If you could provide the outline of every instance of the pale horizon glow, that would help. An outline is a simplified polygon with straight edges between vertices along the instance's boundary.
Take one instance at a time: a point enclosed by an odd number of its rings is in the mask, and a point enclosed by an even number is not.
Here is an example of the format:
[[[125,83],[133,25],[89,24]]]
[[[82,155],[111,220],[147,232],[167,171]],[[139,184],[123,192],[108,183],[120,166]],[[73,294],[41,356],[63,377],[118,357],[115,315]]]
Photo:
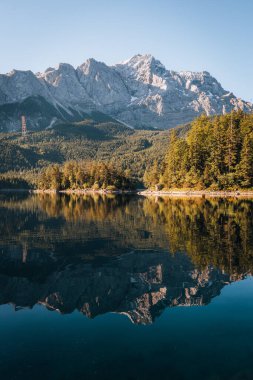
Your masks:
[[[235,0],[155,0],[122,1],[112,0],[55,0],[39,2],[32,0],[1,0],[0,7],[1,22],[0,27],[0,49],[1,53],[0,73],[7,73],[14,69],[41,72],[62,62],[66,62],[76,67],[89,58],[93,58],[111,65],[124,61],[136,54],[151,54],[163,63],[167,69],[178,71],[208,71],[228,90],[244,100],[253,101],[252,89],[253,85],[252,66],[253,56],[251,40],[253,35],[253,1],[244,0],[239,3]]]

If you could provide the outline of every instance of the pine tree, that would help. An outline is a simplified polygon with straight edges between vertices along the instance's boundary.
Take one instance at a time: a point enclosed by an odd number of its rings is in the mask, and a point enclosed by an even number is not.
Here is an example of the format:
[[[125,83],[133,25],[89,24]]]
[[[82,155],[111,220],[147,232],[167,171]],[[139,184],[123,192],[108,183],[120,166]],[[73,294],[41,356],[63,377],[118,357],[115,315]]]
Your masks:
[[[224,154],[225,132],[224,123],[221,117],[216,116],[213,120],[212,125],[210,132],[210,147],[209,170],[209,174],[211,182],[216,182],[218,178],[224,171],[225,164],[224,163]]]
[[[163,175],[163,180],[165,187],[169,188],[178,186],[181,178],[182,158],[182,149],[181,145],[182,141],[177,136],[175,130],[170,131],[170,138],[169,149],[165,159],[165,171]]]
[[[253,116],[239,111],[226,115],[212,117],[202,116],[193,122],[191,128],[185,136],[178,137],[176,129],[170,132],[170,143],[163,163],[160,167],[160,181],[166,188],[180,187],[191,187],[197,189],[205,188],[234,189],[240,186],[239,180],[241,177],[241,186],[247,187],[253,186],[252,179],[252,169],[253,161],[252,157],[253,123]],[[153,172],[150,168],[149,173]]]
[[[243,143],[243,147],[242,147],[240,164],[238,166],[238,176],[241,177],[241,185],[244,187],[252,187],[253,185],[253,135],[251,134],[252,135],[247,134],[244,138]]]
[[[230,173],[235,170],[235,168],[238,162],[238,148],[239,140],[238,129],[235,122],[234,118],[234,114],[233,111],[230,115],[230,119],[229,124],[227,128],[226,139],[227,139],[226,144],[226,150],[225,161],[227,168],[227,172]]]
[[[160,179],[160,175],[159,166],[157,161],[155,161],[155,163],[145,171],[143,181],[144,179],[144,182],[145,186],[150,187],[157,186],[159,183]]]

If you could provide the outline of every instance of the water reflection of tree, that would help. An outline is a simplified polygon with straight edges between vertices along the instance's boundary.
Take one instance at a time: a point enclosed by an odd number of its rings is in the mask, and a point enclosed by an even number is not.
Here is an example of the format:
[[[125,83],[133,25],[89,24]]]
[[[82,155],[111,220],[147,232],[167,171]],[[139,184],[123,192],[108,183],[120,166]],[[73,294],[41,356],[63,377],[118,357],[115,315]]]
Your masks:
[[[54,248],[51,246],[65,241],[80,242],[95,239],[108,240],[107,249],[103,254],[109,254],[114,249],[120,254],[123,249],[127,249],[164,248],[167,244],[166,237],[162,229],[158,236],[149,232],[153,227],[153,221],[152,216],[144,218],[141,199],[136,197],[128,197],[111,195],[107,196],[98,194],[81,196],[75,195],[66,195],[58,196],[54,194],[39,194],[21,201],[9,200],[0,203],[0,213],[3,215],[1,229],[6,232],[2,235],[2,243],[7,240],[10,239],[23,243],[28,240],[30,246],[37,247]],[[31,235],[25,233],[31,231]]]
[[[253,202],[249,200],[229,199],[208,199],[196,198],[192,199],[126,197],[111,195],[71,195],[40,194],[21,199],[10,198],[0,201],[1,227],[1,244],[7,243],[11,239],[19,243],[48,248],[53,248],[56,243],[63,242],[67,239],[71,241],[85,241],[92,238],[111,239],[107,248],[108,252],[113,248],[120,253],[123,248],[144,249],[156,248],[165,249],[171,252],[186,251],[196,265],[204,267],[211,264],[231,273],[252,271],[253,253]],[[108,253],[103,246],[104,254]]]
[[[170,251],[174,252],[180,250],[186,251],[195,264],[203,266],[211,264],[230,272],[236,271],[240,266],[240,270],[245,271],[252,270],[253,256],[253,202],[248,200],[228,199],[212,199],[208,200],[199,198],[195,199],[182,199],[160,198],[156,200],[146,199],[144,203],[144,211],[148,214],[154,215],[155,224],[163,224],[168,235],[169,247]]]

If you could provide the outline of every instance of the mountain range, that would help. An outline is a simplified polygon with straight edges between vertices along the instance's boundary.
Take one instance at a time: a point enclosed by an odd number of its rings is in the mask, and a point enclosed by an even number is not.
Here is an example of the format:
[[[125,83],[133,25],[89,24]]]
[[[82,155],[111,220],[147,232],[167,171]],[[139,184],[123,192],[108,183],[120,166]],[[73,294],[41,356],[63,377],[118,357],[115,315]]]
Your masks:
[[[224,90],[220,83],[206,71],[200,72],[194,72],[188,71],[178,72],[166,69],[162,63],[151,55],[142,55],[138,54],[128,60],[110,67],[93,59],[89,59],[81,65],[76,68],[66,63],[61,63],[55,68],[50,67],[43,72],[35,74],[31,71],[14,70],[9,73],[0,75],[0,131],[16,131],[20,129],[20,117],[23,113],[27,119],[28,128],[32,130],[39,130],[51,127],[59,121],[81,121],[91,113],[98,112],[105,114],[132,128],[139,129],[147,129],[151,128],[168,129],[189,122],[195,117],[204,113],[208,115],[227,113],[234,109],[241,109],[246,112],[251,112],[253,108],[252,104],[238,98],[231,92]]]

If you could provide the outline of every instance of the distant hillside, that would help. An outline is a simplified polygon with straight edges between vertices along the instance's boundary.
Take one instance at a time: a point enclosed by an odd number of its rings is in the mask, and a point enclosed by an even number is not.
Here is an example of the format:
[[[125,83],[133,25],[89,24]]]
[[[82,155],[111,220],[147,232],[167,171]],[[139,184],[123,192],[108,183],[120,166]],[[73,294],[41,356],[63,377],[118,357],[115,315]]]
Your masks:
[[[151,165],[154,161],[162,159],[167,149],[168,141],[168,132],[155,130],[134,130],[101,113],[94,112],[79,122],[58,122],[52,127],[36,132],[29,132],[26,137],[22,137],[20,133],[0,133],[0,159],[1,165],[0,169],[1,173],[13,170],[24,170],[39,169],[53,163],[62,163],[68,160],[98,160],[110,162],[117,167],[130,170],[136,178],[141,179],[146,168]],[[177,130],[183,132],[185,127]]]

